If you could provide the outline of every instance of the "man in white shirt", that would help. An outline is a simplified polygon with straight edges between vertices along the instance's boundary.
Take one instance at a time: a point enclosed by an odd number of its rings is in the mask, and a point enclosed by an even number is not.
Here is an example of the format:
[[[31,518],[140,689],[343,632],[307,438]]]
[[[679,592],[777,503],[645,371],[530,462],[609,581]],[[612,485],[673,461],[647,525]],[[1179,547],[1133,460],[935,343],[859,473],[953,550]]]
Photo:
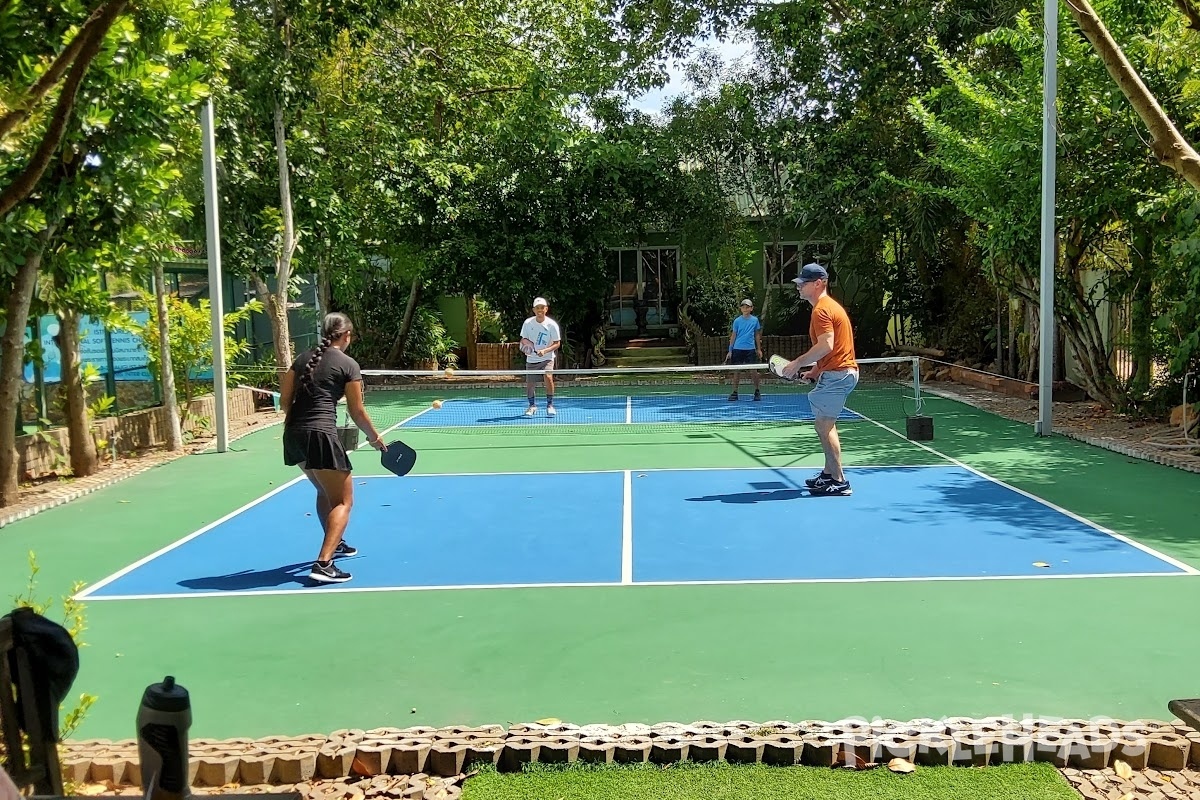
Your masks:
[[[548,304],[544,298],[538,296],[533,303],[534,316],[526,319],[522,327],[520,347],[527,357],[527,370],[542,370],[546,389],[547,407],[547,415],[554,416],[556,412],[553,403],[555,387],[552,372],[556,351],[561,345],[561,333],[557,322],[547,316]],[[527,377],[526,390],[529,404],[524,416],[533,416],[536,411],[535,396],[536,376],[530,373]]]

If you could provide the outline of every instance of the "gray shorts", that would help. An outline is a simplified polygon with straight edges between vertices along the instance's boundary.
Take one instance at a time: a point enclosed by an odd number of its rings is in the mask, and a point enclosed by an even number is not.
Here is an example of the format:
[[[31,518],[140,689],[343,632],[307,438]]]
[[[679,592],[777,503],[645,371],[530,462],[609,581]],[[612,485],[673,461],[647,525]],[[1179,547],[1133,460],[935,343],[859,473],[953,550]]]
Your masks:
[[[813,388],[808,394],[809,402],[815,417],[838,419],[845,406],[846,399],[856,386],[859,380],[859,372],[852,370],[822,371]]]
[[[526,371],[535,371],[539,370],[548,374],[552,371],[555,359],[552,357],[547,360],[541,362],[529,361],[527,358]],[[527,382],[535,382],[538,376],[530,374],[526,376]]]

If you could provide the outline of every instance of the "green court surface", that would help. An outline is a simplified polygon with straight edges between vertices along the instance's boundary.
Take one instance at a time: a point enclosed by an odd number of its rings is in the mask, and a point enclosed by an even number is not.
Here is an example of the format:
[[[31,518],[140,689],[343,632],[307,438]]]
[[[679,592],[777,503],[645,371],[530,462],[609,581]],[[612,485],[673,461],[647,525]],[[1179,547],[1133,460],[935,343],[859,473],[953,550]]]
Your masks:
[[[508,723],[554,717],[576,723],[969,716],[1167,718],[1167,701],[1200,691],[1200,640],[1192,629],[1199,579],[1180,574],[1047,579],[754,583],[361,591],[89,600],[81,671],[73,690],[99,696],[77,737],[129,738],[144,686],[170,673],[193,694],[193,736],[224,738],[391,726]],[[949,464],[951,458],[1192,567],[1200,565],[1200,476],[1139,461],[1058,436],[1039,440],[1030,429],[947,399],[931,398],[925,409],[936,420],[936,437],[925,450],[880,426],[861,421],[840,427],[848,465]],[[228,453],[187,457],[0,530],[0,582],[6,596],[18,595],[27,579],[27,553],[38,555],[38,596],[62,595],[77,580],[94,584],[292,481],[298,473],[282,464],[279,426],[240,439]],[[637,432],[565,430],[414,431],[404,437],[420,451],[419,474],[817,466],[819,449],[810,423],[779,427],[633,426]],[[552,498],[562,514],[589,515],[569,494]],[[396,510],[395,535],[435,537],[439,530],[405,530],[403,512]],[[361,474],[381,473],[377,459],[359,452],[355,464]],[[904,505],[901,496],[878,499],[880,519]],[[830,526],[805,535],[826,537],[833,548],[845,532]],[[317,548],[316,523],[290,533]],[[423,409],[428,399],[414,394],[402,401]],[[885,422],[903,431],[903,413]],[[233,543],[227,558],[236,565],[239,545]],[[471,559],[469,547],[451,557]]]

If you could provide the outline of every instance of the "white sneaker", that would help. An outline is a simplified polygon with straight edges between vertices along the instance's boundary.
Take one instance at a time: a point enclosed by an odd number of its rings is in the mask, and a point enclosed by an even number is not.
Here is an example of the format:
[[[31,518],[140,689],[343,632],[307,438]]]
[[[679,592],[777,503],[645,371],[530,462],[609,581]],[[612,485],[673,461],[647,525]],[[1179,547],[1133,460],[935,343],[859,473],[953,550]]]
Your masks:
[[[546,412],[548,416],[554,416],[556,415],[556,411],[554,407],[552,406],[548,406]]]
[[[536,411],[536,407],[531,405],[527,409],[524,416],[529,417],[533,417]]]

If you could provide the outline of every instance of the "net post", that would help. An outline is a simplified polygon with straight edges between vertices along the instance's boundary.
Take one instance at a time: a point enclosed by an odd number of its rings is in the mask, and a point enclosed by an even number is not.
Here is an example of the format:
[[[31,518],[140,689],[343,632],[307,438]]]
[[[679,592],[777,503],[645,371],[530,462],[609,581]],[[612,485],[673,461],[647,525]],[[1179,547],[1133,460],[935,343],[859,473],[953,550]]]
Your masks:
[[[920,357],[915,355],[912,359],[913,367],[914,392],[915,408],[915,413],[919,415],[923,407],[923,400],[921,394],[920,371]]]

